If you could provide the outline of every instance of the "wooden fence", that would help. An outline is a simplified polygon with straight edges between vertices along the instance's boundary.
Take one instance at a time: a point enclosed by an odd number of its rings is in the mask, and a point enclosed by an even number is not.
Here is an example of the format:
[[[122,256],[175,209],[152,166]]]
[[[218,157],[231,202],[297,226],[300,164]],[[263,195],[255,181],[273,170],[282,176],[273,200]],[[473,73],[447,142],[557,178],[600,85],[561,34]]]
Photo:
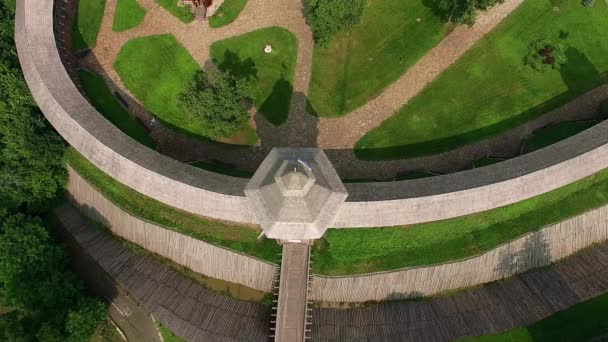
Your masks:
[[[72,169],[68,167],[69,176],[68,191],[76,205],[90,218],[107,226],[114,234],[134,243],[150,251],[167,258],[194,271],[209,277],[243,285],[261,291],[267,292],[271,291],[273,277],[277,269],[275,265],[223,248],[207,243],[133,216],[118,207],[106,198]]]
[[[481,255],[458,261],[426,267],[409,268],[395,271],[344,277],[331,277],[317,276],[313,279],[311,296],[313,300],[325,302],[354,302],[377,301],[418,297],[455,289],[478,285],[509,277],[527,270],[548,265],[593,244],[608,240],[608,205],[528,234]]]

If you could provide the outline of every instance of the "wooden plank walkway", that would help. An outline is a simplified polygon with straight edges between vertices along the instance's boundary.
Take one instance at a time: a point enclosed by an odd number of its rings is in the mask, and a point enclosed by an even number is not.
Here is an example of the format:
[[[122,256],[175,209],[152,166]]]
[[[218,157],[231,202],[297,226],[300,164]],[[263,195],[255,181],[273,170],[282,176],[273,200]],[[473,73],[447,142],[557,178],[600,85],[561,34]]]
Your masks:
[[[155,318],[167,326],[175,333],[192,342],[227,341],[268,341],[269,321],[269,311],[263,306],[257,303],[241,301],[215,293],[171,270],[149,257],[136,254],[116,240],[89,226],[71,205],[65,204],[54,212],[65,229],[90,257],[96,261],[107,275],[119,284],[136,300],[153,314]]]
[[[303,244],[285,243],[283,247],[281,268],[280,275],[280,282],[275,339],[276,342],[304,342],[307,308],[308,278],[309,276],[309,245]]]
[[[463,337],[490,334],[528,325],[573,305],[595,297],[608,291],[608,244],[604,243],[549,267],[535,270],[489,284],[483,287],[463,291],[450,296],[430,298],[425,300],[387,303],[360,308],[343,310],[329,309],[314,309],[312,331],[313,341],[449,341]]]

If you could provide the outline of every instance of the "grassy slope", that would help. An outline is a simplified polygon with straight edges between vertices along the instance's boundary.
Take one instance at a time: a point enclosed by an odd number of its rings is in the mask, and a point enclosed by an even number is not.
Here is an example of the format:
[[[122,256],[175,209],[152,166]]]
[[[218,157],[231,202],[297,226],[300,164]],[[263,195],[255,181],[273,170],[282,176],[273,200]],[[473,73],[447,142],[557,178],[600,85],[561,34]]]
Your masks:
[[[502,334],[463,339],[459,341],[474,342],[544,342],[564,341],[573,342],[579,342],[589,341],[598,336],[608,333],[608,301],[608,293],[576,305],[572,307],[557,313],[528,327],[515,329]]]
[[[275,125],[283,123],[287,118],[293,89],[292,85],[295,71],[297,48],[297,39],[292,33],[285,29],[277,27],[270,27],[251,32],[235,37],[213,43],[211,47],[211,54],[214,64],[223,70],[228,70],[236,75],[246,77],[255,77],[255,106]],[[263,50],[267,44],[273,46],[273,52],[266,54]]]
[[[158,4],[174,16],[184,23],[188,23],[192,22],[194,18],[193,14],[188,6],[180,7],[177,0],[153,0]]]
[[[608,5],[603,1],[597,1],[593,8],[584,8],[579,0],[560,0],[560,11],[554,11],[550,0],[525,2],[491,33],[481,40],[460,59],[393,116],[363,137],[356,145],[357,156],[366,159],[377,159],[419,156],[442,152],[501,132],[532,119],[573,99],[577,96],[607,81],[608,61],[608,45],[606,41],[608,29]],[[540,38],[558,39],[560,29],[569,32],[569,37],[561,42],[566,46],[569,63],[559,71],[538,74],[522,62],[530,42]]]
[[[168,206],[135,191],[114,180],[102,172],[72,149],[68,149],[66,153],[66,160],[78,173],[116,205],[135,216],[162,225],[167,228],[193,237],[202,240],[237,251],[252,255],[264,260],[275,263],[281,247],[273,241],[265,239],[258,240],[259,230],[252,228],[235,226],[204,219]]]
[[[213,16],[209,17],[208,19],[210,27],[214,28],[218,28],[229,24],[233,22],[238,16],[246,4],[247,0],[225,0],[220,7]]]
[[[573,136],[593,126],[595,122],[587,121],[573,121],[569,122],[564,122],[553,125],[541,130],[525,140],[526,151],[529,152],[537,150]]]
[[[168,328],[161,324],[159,324],[159,330],[163,338],[163,342],[186,342],[186,340],[176,335]]]
[[[406,267],[427,265],[456,260],[483,253],[526,233],[560,221],[608,203],[608,169],[585,179],[542,195],[508,206],[481,213],[448,220],[417,225],[409,227],[392,227],[388,228],[339,230],[329,229],[324,238],[315,245],[313,258],[315,272],[330,275],[353,274],[396,269]]]
[[[72,47],[74,51],[76,51],[87,48],[92,48],[95,46],[99,30],[104,13],[105,4],[105,0],[79,0],[72,30]]]
[[[86,93],[93,105],[102,115],[123,132],[142,144],[152,149],[156,149],[156,143],[140,125],[124,110],[107,86],[104,80],[100,75],[82,69],[78,71],[78,75]]]
[[[242,178],[250,178],[253,176],[253,172],[250,172],[233,168],[228,166],[225,166],[215,163],[200,161],[189,164],[195,167],[216,173]]]
[[[170,34],[166,34],[133,39],[127,42],[120,51],[114,65],[124,84],[144,105],[151,112],[164,124],[182,133],[205,139],[209,138],[206,127],[199,121],[191,119],[180,107],[178,103],[178,97],[184,90],[200,67],[187,50]],[[248,125],[244,125],[242,131],[235,134],[242,139],[237,139],[233,142],[237,144],[250,145],[255,144],[257,137],[253,129]]]
[[[337,34],[326,49],[315,45],[309,94],[312,109],[317,115],[326,117],[341,116],[361,106],[377,95],[391,83],[398,79],[403,73],[443,38],[447,27],[434,15],[432,10],[423,4],[424,0],[369,0],[360,23],[348,31]],[[418,17],[421,21],[417,22]]]
[[[117,0],[112,29],[116,32],[120,32],[139,26],[143,21],[146,13],[145,9],[138,4],[136,0]]]

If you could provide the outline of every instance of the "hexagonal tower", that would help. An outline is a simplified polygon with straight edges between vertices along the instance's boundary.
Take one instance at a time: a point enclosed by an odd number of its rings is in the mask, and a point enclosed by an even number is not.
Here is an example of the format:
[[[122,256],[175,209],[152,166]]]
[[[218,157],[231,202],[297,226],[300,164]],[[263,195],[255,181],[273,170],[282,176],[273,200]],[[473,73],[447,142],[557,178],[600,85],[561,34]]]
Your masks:
[[[348,196],[341,180],[322,149],[312,148],[274,148],[260,166],[246,187],[245,193],[252,205],[255,214],[266,236],[284,242],[301,242],[321,238],[327,229],[334,221],[339,209]]]

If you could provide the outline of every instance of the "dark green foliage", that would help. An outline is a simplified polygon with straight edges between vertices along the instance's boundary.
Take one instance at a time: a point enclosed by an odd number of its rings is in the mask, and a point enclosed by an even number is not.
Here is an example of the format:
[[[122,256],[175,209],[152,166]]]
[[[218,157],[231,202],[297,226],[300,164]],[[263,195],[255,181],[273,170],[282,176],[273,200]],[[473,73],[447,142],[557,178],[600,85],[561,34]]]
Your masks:
[[[227,137],[235,133],[250,117],[244,104],[253,98],[253,91],[250,82],[244,78],[237,78],[228,72],[219,72],[215,71],[207,74],[199,70],[195,75],[193,79],[186,89],[179,97],[180,104],[192,119],[201,121],[209,130],[209,134],[215,138]]]
[[[14,2],[4,0],[0,4],[0,151],[0,205],[15,208],[23,204],[36,206],[54,197],[58,190],[64,185],[66,178],[65,168],[62,161],[64,146],[61,139],[45,122],[40,111],[36,108],[21,74],[13,41],[13,30]]]
[[[486,10],[498,3],[501,3],[505,0],[435,0],[437,9],[440,14],[446,21],[450,21],[456,23],[463,23],[469,25],[473,25],[475,22],[477,10]]]
[[[2,332],[2,324],[14,327],[20,324],[21,328],[13,330],[26,332],[21,337],[25,341],[30,341],[34,335],[39,341],[66,341],[83,342],[88,341],[105,316],[103,303],[84,295],[81,282],[67,268],[67,260],[63,250],[50,236],[41,219],[31,217],[18,213],[0,218],[0,295],[6,300],[5,304],[17,314],[18,319],[0,323],[0,334],[15,334],[15,332]],[[12,337],[0,335],[0,340],[20,340]]]
[[[314,38],[316,42],[323,45],[328,43],[332,35],[339,31],[347,29],[359,22],[365,5],[365,0],[306,0],[305,13],[307,21],[311,28]]]
[[[583,0],[582,2],[585,7],[591,7],[595,4],[595,0]]]
[[[565,50],[562,45],[547,39],[541,39],[531,43],[529,48],[528,53],[524,59],[525,64],[540,72],[544,72],[552,70],[559,70],[561,66],[567,63],[568,59],[565,54]]]

